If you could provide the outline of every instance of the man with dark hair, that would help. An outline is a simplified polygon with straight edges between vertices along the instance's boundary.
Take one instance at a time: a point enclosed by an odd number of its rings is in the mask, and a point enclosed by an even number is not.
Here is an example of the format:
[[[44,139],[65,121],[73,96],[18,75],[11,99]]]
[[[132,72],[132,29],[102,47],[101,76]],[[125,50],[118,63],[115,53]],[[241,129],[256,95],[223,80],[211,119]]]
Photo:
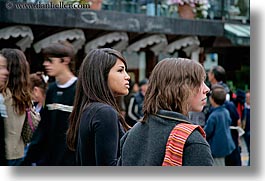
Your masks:
[[[226,83],[225,85],[226,78],[226,74],[225,69],[221,66],[217,65],[219,66],[214,66],[209,70],[208,75],[208,80],[210,81],[211,85],[219,84],[223,86],[224,87],[227,94],[226,95],[226,100],[230,100],[230,90]]]
[[[73,47],[66,43],[61,42],[55,43],[41,50],[45,58],[43,64],[48,75],[54,77],[55,81],[50,84],[46,94],[45,106],[41,114],[41,120],[30,145],[26,156],[24,162],[25,165],[30,165],[33,163],[37,163],[37,165],[74,165],[75,158],[74,153],[69,150],[66,145],[66,132],[68,128],[68,120],[69,116],[72,111],[76,86],[77,78],[72,71],[72,66],[74,54]]]

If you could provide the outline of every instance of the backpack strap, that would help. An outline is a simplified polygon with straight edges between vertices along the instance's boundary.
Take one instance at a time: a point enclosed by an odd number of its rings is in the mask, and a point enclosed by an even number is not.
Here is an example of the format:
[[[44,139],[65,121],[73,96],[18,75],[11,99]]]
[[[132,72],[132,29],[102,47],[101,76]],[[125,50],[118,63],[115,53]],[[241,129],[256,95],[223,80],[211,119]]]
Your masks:
[[[190,124],[184,123],[179,123],[181,124],[177,124],[171,132],[168,139],[166,146],[166,148],[164,160],[162,166],[182,166],[182,163],[183,151],[185,143],[190,134],[196,129],[198,128],[199,132],[201,133],[204,138],[206,138],[206,135],[204,131],[201,126],[197,125]]]

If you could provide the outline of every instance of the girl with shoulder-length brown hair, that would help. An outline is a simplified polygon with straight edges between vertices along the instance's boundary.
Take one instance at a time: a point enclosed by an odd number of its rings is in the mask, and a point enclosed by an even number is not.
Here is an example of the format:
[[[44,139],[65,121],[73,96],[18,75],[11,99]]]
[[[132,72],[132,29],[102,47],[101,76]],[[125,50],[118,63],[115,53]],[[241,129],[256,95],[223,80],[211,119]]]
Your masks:
[[[197,62],[189,59],[179,58],[166,58],[158,63],[153,70],[149,78],[148,88],[146,93],[143,108],[144,116],[141,122],[139,122],[126,133],[121,140],[121,157],[119,158],[118,165],[131,166],[162,166],[163,161],[165,156],[165,152],[168,138],[171,132],[176,125],[183,123],[192,124],[188,117],[188,111],[201,111],[206,103],[207,96],[206,95],[209,91],[209,89],[204,82],[206,76],[204,68]],[[213,164],[213,159],[211,155],[211,151],[209,145],[199,131],[196,129],[191,133],[186,142],[184,148],[182,162],[182,166],[209,166]]]
[[[149,84],[149,87],[146,93],[145,102],[143,109],[144,115],[144,122],[149,114],[155,114],[162,109],[177,112],[187,116],[189,111],[191,110],[191,106],[189,103],[190,99],[189,98],[197,94],[200,88],[203,81],[205,80],[206,76],[204,68],[196,63],[192,60],[181,58],[167,58],[158,65],[153,71],[158,73],[152,74],[150,78],[152,78],[152,84]]]
[[[79,72],[77,87],[74,104],[74,108],[70,116],[70,124],[67,133],[67,143],[69,148],[76,151],[77,165],[92,165],[96,166],[101,165],[115,165],[119,154],[119,141],[125,131],[127,131],[129,127],[126,123],[122,115],[115,98],[116,97],[128,94],[129,82],[130,78],[126,71],[127,69],[126,59],[118,51],[108,48],[91,50],[89,53],[84,59]]]
[[[26,109],[32,106],[31,97],[30,81],[29,77],[30,73],[30,68],[26,58],[24,54],[21,50],[15,49],[5,48],[0,51],[0,53],[7,61],[7,69],[9,73],[8,79],[5,85],[1,87],[4,98],[7,111],[7,117],[5,121],[5,133],[6,153],[6,157],[9,165],[19,165],[21,160],[24,155],[24,147],[25,145],[22,139],[21,133],[26,114]]]

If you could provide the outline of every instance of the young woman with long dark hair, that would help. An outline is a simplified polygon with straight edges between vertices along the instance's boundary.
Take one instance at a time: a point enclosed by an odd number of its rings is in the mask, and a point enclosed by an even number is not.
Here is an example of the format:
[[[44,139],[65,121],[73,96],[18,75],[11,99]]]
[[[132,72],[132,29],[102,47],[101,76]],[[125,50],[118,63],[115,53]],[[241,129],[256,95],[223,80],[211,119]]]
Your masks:
[[[84,60],[80,68],[74,105],[74,108],[70,116],[70,123],[67,135],[67,144],[71,150],[75,150],[77,165],[105,166],[116,165],[117,159],[119,156],[119,142],[125,131],[129,129],[129,126],[125,122],[115,98],[116,97],[128,94],[129,84],[129,80],[130,78],[126,71],[127,67],[126,61],[119,51],[108,48],[99,49],[91,50]]]

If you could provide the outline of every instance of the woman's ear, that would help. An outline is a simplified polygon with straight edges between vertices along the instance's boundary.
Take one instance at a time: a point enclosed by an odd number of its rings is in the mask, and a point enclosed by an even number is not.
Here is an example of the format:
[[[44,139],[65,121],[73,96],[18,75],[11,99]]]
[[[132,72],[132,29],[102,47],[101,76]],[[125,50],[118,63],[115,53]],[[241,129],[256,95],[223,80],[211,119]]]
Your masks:
[[[33,88],[34,97],[35,96],[37,96],[39,94],[40,88],[36,86]]]
[[[34,92],[38,90],[38,87],[34,86],[33,90]]]

